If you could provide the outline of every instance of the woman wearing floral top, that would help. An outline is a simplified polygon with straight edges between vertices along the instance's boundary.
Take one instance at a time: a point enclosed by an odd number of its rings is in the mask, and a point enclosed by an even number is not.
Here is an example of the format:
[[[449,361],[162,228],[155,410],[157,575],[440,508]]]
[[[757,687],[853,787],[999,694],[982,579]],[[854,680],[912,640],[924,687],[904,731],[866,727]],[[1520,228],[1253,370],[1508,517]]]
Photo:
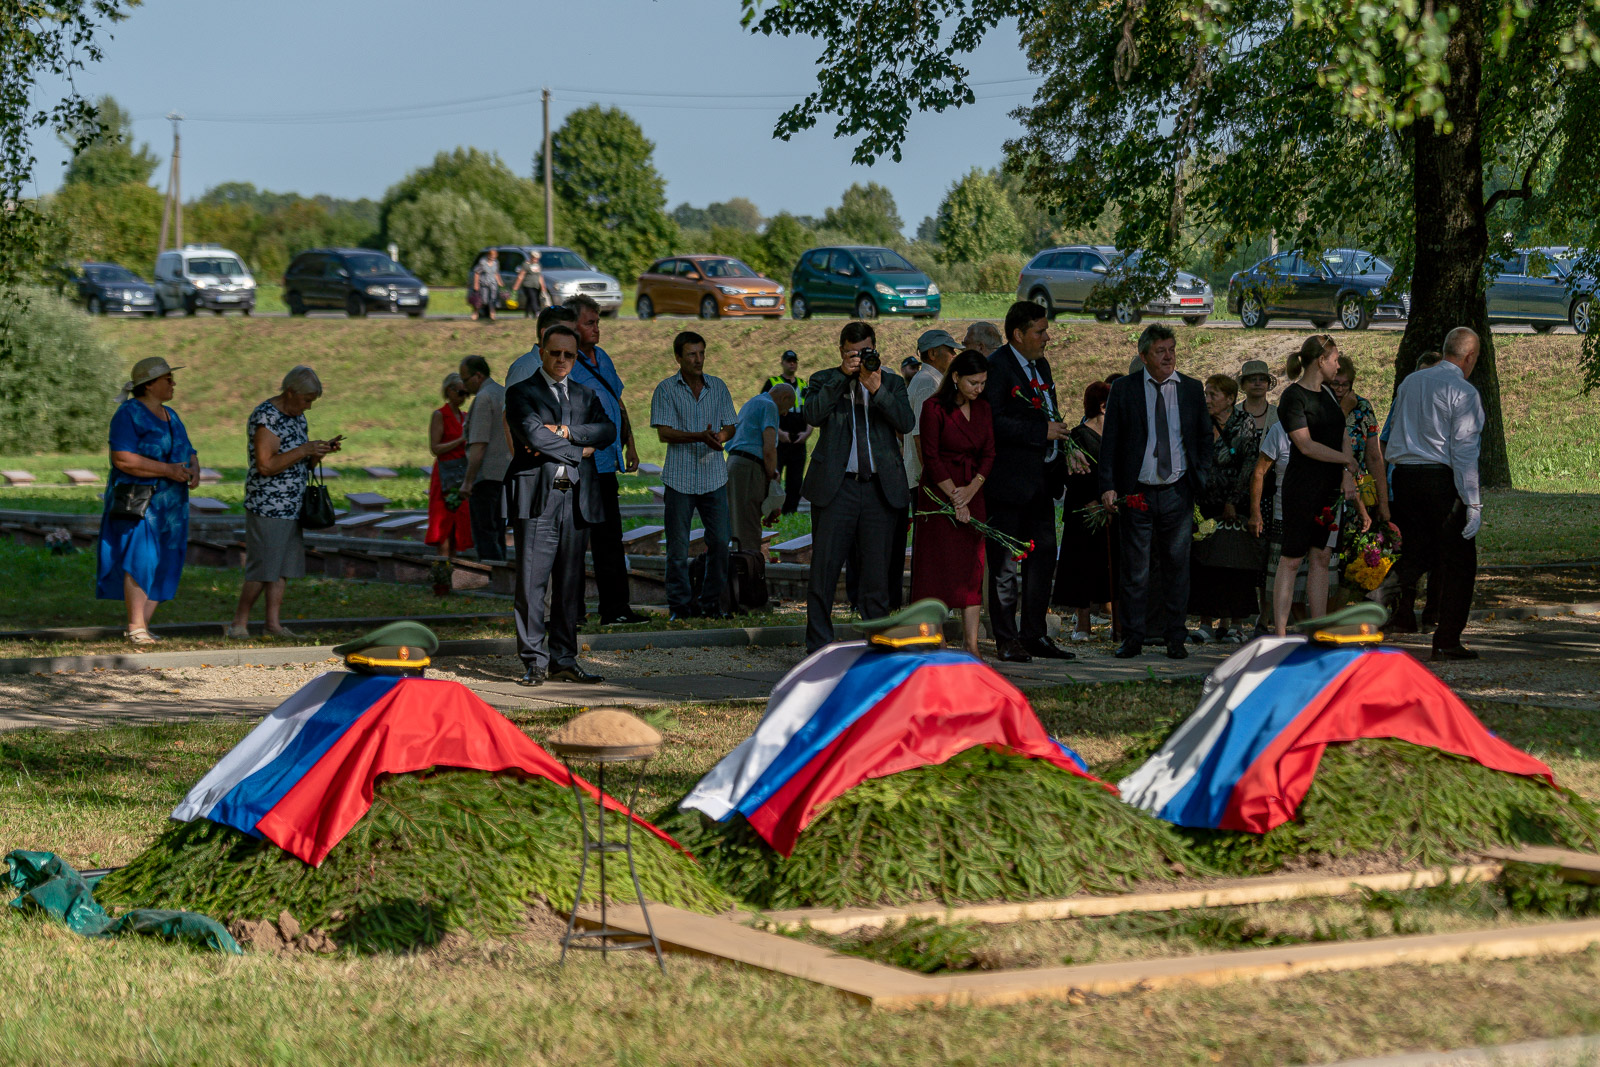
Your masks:
[[[1349,357],[1340,353],[1337,374],[1328,384],[1345,415],[1346,427],[1353,453],[1363,472],[1358,482],[1358,492],[1362,501],[1373,513],[1378,523],[1390,524],[1389,497],[1386,467],[1380,437],[1380,424],[1371,401],[1354,393],[1356,371]],[[1340,500],[1340,541],[1358,530],[1358,516],[1354,501]],[[1335,559],[1335,569],[1342,574],[1344,562],[1342,556]]]
[[[278,636],[297,636],[281,624],[281,608],[287,578],[304,577],[304,548],[299,521],[301,502],[312,465],[326,455],[341,450],[342,435],[331,440],[309,440],[305,412],[322,394],[322,384],[310,366],[294,367],[283,379],[280,394],[258,404],[247,420],[248,473],[245,491],[246,529],[246,560],[245,579],[233,622],[224,628],[228,637],[247,638],[251,607],[266,592],[266,632]]]
[[[1198,504],[1202,516],[1218,523],[1210,535],[1194,544],[1191,566],[1190,612],[1201,617],[1200,637],[1235,644],[1242,640],[1241,623],[1257,611],[1257,576],[1261,567],[1262,546],[1245,525],[1249,515],[1251,481],[1261,438],[1256,421],[1245,409],[1234,407],[1239,385],[1228,375],[1215,374],[1205,382],[1205,395],[1213,426],[1213,462]]]

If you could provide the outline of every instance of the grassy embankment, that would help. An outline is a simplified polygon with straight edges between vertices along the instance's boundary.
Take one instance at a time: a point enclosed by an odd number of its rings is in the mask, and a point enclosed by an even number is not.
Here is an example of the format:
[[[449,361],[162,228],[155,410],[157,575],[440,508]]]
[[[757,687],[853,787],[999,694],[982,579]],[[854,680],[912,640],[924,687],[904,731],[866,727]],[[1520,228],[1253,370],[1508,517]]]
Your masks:
[[[674,956],[662,978],[646,959],[577,959],[560,971],[549,939],[466,945],[414,956],[220,958],[148,941],[91,942],[6,909],[0,932],[13,980],[0,1011],[0,1060],[16,1064],[53,1063],[91,1042],[104,1062],[347,1063],[352,1047],[366,1063],[588,1062],[741,1064],[878,1063],[1125,1063],[1134,1058],[1180,1063],[1268,1064],[1310,1062],[1594,1032],[1600,1020],[1590,992],[1600,973],[1595,954],[1514,961],[1399,967],[1275,983],[1175,989],[1081,1002],[893,1013],[867,1013],[833,992],[730,964]],[[0,747],[0,847],[54,848],[79,865],[121,864],[136,854],[165,826],[165,814],[189,786],[249,728],[244,724],[201,723],[182,726],[4,734]],[[1140,731],[1197,699],[1197,683],[1073,687],[1036,695],[1033,702],[1050,730],[1096,765],[1117,759]],[[1491,730],[1553,763],[1558,775],[1591,798],[1600,793],[1600,729],[1587,712],[1490,704],[1475,708]],[[748,705],[683,707],[663,723],[669,743],[647,777],[643,809],[677,796],[755,725],[761,708]],[[512,714],[534,737],[542,737],[569,713],[545,710]],[[1039,944],[1035,953],[1071,954],[1079,945]]]

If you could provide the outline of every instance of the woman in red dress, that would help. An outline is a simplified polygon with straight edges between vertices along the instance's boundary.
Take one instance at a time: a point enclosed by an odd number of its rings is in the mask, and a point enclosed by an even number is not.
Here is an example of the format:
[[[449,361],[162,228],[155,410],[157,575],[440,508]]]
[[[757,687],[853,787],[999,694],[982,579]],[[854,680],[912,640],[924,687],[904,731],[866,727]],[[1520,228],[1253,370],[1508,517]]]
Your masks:
[[[429,489],[429,522],[425,543],[439,546],[439,554],[447,559],[457,552],[473,548],[468,498],[460,492],[466,470],[465,429],[460,408],[469,395],[459,374],[453,372],[444,379],[442,393],[447,402],[432,414],[429,431],[429,447],[434,460]],[[446,493],[453,490],[459,500],[453,509],[446,503]]]
[[[923,466],[920,485],[914,493],[913,512],[930,511],[937,505],[950,504],[956,508],[955,519],[943,514],[923,514],[916,519],[911,581],[912,599],[935,598],[962,612],[964,648],[977,656],[984,564],[984,537],[968,524],[987,517],[982,488],[991,471],[996,454],[991,410],[983,396],[989,365],[981,353],[967,349],[953,359],[937,393],[924,403],[917,426]]]

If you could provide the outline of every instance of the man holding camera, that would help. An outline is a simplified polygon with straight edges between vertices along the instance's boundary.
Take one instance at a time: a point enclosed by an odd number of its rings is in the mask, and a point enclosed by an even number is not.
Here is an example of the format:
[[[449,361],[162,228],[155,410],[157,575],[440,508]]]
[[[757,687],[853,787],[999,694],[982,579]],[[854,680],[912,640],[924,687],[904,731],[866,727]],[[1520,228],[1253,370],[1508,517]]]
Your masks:
[[[833,641],[831,612],[840,573],[847,558],[853,555],[860,574],[861,611],[864,618],[878,618],[888,613],[889,597],[884,563],[889,553],[896,518],[911,502],[897,435],[910,433],[915,423],[902,377],[892,371],[884,374],[871,325],[853,320],[840,331],[840,365],[813,374],[805,394],[804,413],[807,424],[821,430],[804,483],[804,496],[811,501],[813,535],[806,642],[809,653]]]

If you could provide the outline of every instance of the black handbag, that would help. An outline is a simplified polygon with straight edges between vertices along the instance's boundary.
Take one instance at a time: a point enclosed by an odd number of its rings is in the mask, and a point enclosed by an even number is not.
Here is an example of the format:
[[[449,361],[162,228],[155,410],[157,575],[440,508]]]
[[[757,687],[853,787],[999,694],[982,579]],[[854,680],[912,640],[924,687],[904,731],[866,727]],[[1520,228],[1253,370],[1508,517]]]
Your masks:
[[[468,461],[464,456],[456,459],[436,460],[439,472],[441,491],[445,493],[461,489],[464,484]]]
[[[110,519],[142,521],[153,498],[155,489],[153,485],[122,482],[114,486],[111,491]]]
[[[333,525],[336,517],[330,493],[318,473],[318,468],[313,466],[306,485],[303,491],[299,520],[302,527],[310,529],[323,529]]]

